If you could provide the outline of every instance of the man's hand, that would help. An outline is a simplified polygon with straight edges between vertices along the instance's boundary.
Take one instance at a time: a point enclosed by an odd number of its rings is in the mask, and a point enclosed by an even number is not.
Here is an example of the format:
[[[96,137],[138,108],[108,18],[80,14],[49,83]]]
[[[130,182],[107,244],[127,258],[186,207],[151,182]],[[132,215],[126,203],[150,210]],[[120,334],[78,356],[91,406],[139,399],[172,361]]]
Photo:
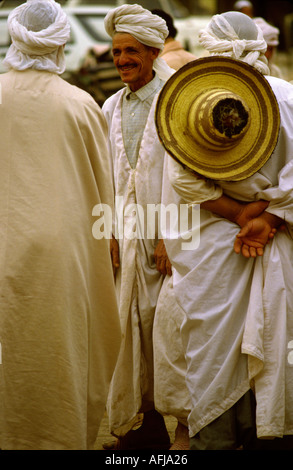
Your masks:
[[[170,261],[168,257],[164,243],[165,242],[161,239],[158,243],[156,248],[154,252],[154,257],[157,269],[160,273],[164,275],[168,274],[170,277],[172,274],[172,269]]]
[[[260,217],[251,220],[243,227],[237,235],[234,244],[234,251],[238,254],[241,252],[243,256],[247,258],[251,257],[262,256],[264,252],[264,248],[269,240],[269,236],[272,231],[272,229],[268,223]]]
[[[112,239],[110,241],[110,251],[112,262],[113,272],[115,278],[117,270],[118,269],[120,265],[119,256],[119,245],[117,241],[113,236]]]
[[[235,221],[240,227],[244,227],[249,221],[261,215],[266,208],[268,207],[269,203],[268,201],[260,200],[261,201],[257,201],[249,203],[241,204],[240,209],[236,217],[235,216]]]
[[[222,196],[215,200],[206,201],[201,204],[201,208],[211,211],[239,225],[241,229],[236,238],[234,245],[234,250],[237,254],[241,252],[247,258],[251,257],[262,256],[266,245],[270,239],[274,237],[278,228],[282,226],[283,221],[279,218],[265,211],[270,203],[262,200],[246,203],[235,200],[223,194]]]
[[[234,244],[234,250],[238,255],[240,252],[247,258],[251,257],[262,256],[266,245],[274,236],[278,228],[282,223],[282,219],[266,212],[264,212],[258,217],[249,220],[247,224],[243,226],[237,235]]]

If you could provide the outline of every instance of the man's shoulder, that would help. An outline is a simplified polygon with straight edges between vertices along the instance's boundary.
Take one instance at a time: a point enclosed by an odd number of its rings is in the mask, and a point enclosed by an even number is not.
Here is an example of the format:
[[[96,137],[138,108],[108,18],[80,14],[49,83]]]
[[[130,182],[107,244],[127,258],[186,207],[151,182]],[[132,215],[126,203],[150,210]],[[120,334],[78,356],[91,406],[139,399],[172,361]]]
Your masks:
[[[94,98],[86,91],[81,88],[66,81],[66,80],[59,76],[55,76],[54,79],[55,83],[53,83],[56,92],[61,94],[66,98],[72,99],[76,99],[80,101],[89,102],[91,103],[94,102]]]
[[[264,78],[266,78],[278,101],[280,100],[285,101],[287,101],[291,103],[292,99],[293,87],[293,83],[278,77],[271,76],[267,76]]]

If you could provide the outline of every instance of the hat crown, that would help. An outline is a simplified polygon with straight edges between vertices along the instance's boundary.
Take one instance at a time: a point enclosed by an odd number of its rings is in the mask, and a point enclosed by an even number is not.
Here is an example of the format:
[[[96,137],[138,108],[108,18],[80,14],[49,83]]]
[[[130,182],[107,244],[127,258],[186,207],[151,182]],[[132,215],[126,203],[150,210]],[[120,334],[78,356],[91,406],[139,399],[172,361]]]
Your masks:
[[[191,137],[207,149],[215,151],[222,151],[223,147],[230,148],[238,144],[239,139],[243,137],[248,130],[250,123],[250,116],[249,109],[243,98],[228,90],[222,89],[211,89],[203,92],[191,103],[188,116],[188,127]]]

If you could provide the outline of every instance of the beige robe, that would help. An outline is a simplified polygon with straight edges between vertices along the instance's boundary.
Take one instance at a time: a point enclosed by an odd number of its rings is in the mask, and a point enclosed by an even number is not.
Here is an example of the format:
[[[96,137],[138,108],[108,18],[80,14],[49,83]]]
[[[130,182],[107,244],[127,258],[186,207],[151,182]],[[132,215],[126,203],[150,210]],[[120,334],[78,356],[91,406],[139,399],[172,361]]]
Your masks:
[[[105,409],[108,389],[118,354],[121,335],[109,249],[109,240],[94,238],[92,230],[95,219],[92,214],[94,206],[102,202],[112,207],[113,200],[106,142],[106,124],[100,110],[89,94],[70,85],[53,73],[28,70],[23,72],[11,71],[0,76],[2,92],[0,138],[1,160],[0,192],[1,196],[0,255],[1,270],[0,331],[1,354],[0,369],[0,449],[89,449],[93,447]]]
[[[169,66],[174,69],[177,70],[186,64],[197,59],[193,54],[189,52],[184,49],[179,41],[175,40],[167,40],[165,44],[164,48],[160,56],[162,57]]]

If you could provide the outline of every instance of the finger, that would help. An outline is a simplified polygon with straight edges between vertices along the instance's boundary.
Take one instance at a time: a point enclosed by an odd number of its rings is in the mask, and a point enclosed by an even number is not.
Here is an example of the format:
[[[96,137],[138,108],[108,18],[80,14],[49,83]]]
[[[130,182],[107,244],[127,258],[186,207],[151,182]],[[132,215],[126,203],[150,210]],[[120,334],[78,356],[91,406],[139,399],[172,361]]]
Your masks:
[[[172,275],[172,266],[168,258],[166,265],[167,274],[170,276]]]
[[[244,244],[242,246],[242,251],[241,249],[242,254],[245,258],[249,258],[251,256],[250,254],[250,250],[248,245]]]
[[[259,256],[263,256],[264,252],[263,248],[257,248],[256,252],[257,250],[257,255]]]
[[[268,238],[270,239],[274,238],[275,234],[277,233],[277,229],[276,228],[272,228],[270,234],[269,232]]]
[[[245,226],[241,228],[241,229],[237,235],[238,238],[242,238],[248,235],[248,234],[250,230],[249,226],[247,225],[245,225]]]
[[[249,252],[250,252],[250,256],[254,258],[256,258],[257,254],[257,252],[255,248],[256,247],[250,247]]]
[[[166,275],[167,271],[166,267],[166,263],[165,260],[163,260],[160,266],[160,270],[161,274]]]
[[[234,250],[236,254],[239,254],[241,252],[242,242],[241,240],[236,238],[236,239],[234,243]]]
[[[157,261],[156,266],[157,269],[160,273],[165,275],[166,273],[166,264],[164,258],[159,257],[161,258]]]
[[[113,267],[118,268],[119,268],[120,264],[119,258],[119,254],[117,250],[113,250],[112,253],[112,261]]]

